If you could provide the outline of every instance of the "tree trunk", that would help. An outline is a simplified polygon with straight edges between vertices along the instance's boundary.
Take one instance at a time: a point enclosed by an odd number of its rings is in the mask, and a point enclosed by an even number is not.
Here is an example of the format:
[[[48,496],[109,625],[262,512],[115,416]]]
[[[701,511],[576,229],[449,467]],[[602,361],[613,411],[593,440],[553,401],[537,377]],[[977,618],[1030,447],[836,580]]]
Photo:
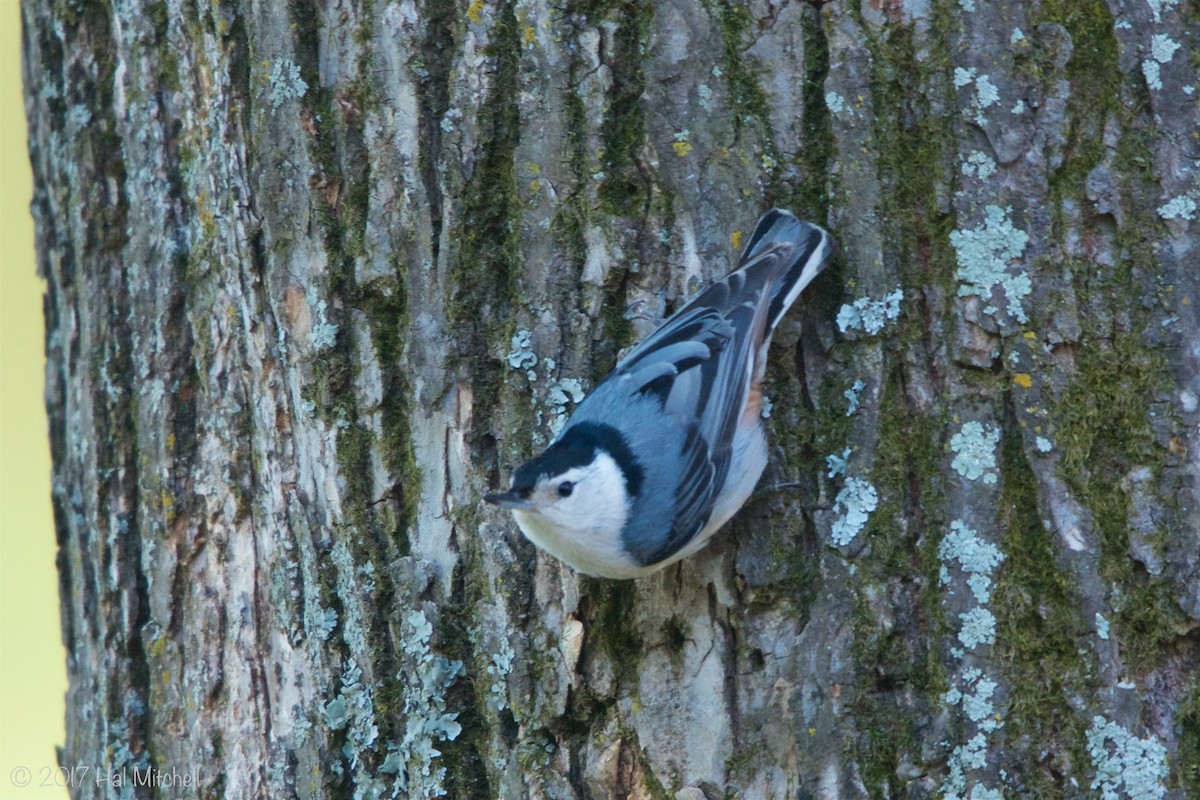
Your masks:
[[[40,269],[47,279],[48,379],[63,625],[71,675],[64,766],[76,767],[75,796],[685,798],[1200,797],[1200,330],[1197,258],[1197,4],[1170,0],[915,0],[854,3],[500,0],[54,3],[25,0],[25,53]],[[776,204],[829,226],[843,253],[777,335],[769,370],[771,462],[758,494],[703,553],[647,579],[618,583],[581,577],[524,541],[510,517],[479,502],[552,437],[574,402],[693,290],[729,269],[759,212]]]

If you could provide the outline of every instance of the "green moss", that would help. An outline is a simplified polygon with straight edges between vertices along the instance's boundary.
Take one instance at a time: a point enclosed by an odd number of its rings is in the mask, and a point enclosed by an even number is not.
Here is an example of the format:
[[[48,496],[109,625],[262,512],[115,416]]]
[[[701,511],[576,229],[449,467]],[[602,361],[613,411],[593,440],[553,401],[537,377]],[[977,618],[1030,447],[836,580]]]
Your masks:
[[[147,4],[144,11],[158,40],[155,44],[155,76],[161,88],[176,91],[180,90],[180,67],[176,51],[169,41],[168,32],[170,25],[170,11],[165,0],[160,0]]]
[[[374,348],[381,373],[383,403],[380,408],[382,435],[378,444],[383,464],[394,478],[391,496],[401,507],[393,529],[393,536],[402,555],[409,552],[408,531],[415,523],[420,496],[422,476],[415,454],[411,425],[414,397],[407,364],[404,359],[404,338],[410,327],[404,279],[398,274],[397,279],[370,285],[364,288],[361,307],[367,315]]]
[[[1041,742],[1051,756],[1040,755],[1037,750],[1027,752],[1028,762],[1022,765],[1021,781],[1031,796],[1052,798],[1067,796],[1060,775],[1072,773],[1071,765],[1086,764],[1084,718],[1071,707],[1071,699],[1091,694],[1090,681],[1096,667],[1093,659],[1082,654],[1076,643],[1086,630],[1071,577],[1059,566],[1053,532],[1043,525],[1037,502],[1037,481],[1025,456],[1011,391],[1006,398],[1009,408],[1001,442],[1001,461],[1003,492],[1004,562],[1000,571],[993,599],[997,630],[995,652],[1011,690],[1005,722],[1007,739]]]
[[[455,43],[459,11],[455,0],[429,0],[423,5],[424,35],[420,50],[414,55],[409,69],[417,76],[418,86],[417,95],[420,131],[418,160],[421,178],[429,205],[432,226],[431,249],[434,262],[438,262],[443,224],[443,202],[442,187],[438,172],[442,151],[442,122],[450,106],[451,65],[458,48]]]
[[[587,251],[585,235],[591,216],[591,209],[583,189],[591,179],[586,142],[587,121],[585,105],[577,91],[570,90],[564,96],[565,126],[563,144],[567,164],[574,182],[574,190],[565,194],[555,209],[553,225],[560,246],[577,270],[581,270],[586,259]],[[571,59],[568,69],[568,87],[577,87],[586,68],[577,47],[571,50]]]
[[[952,51],[949,43],[941,40],[929,43],[929,56],[919,61],[911,27],[888,27],[867,36],[872,55],[871,90],[873,110],[874,141],[887,143],[877,151],[882,194],[880,204],[889,211],[884,221],[885,252],[894,253],[895,267],[904,286],[937,283],[951,290],[955,286],[954,258],[949,238],[955,218],[938,210],[938,183],[944,181],[945,163],[954,159],[954,121],[933,112],[925,88],[931,85],[934,72],[950,69],[939,54]],[[930,32],[949,30],[932,23]],[[935,21],[941,13],[935,9]]]
[[[940,593],[936,588],[940,563],[936,554],[937,536],[926,535],[932,530],[940,530],[946,523],[941,468],[946,420],[943,414],[935,412],[922,413],[913,408],[904,392],[903,367],[897,362],[887,375],[879,402],[879,436],[870,478],[880,497],[879,505],[867,525],[867,535],[871,543],[873,565],[890,576],[908,576],[917,568],[931,588],[926,610],[936,615],[941,606]],[[914,540],[917,536],[923,546],[919,551]],[[920,558],[914,563],[914,552]]]
[[[564,147],[568,167],[574,182],[574,190],[567,193],[555,210],[553,229],[559,245],[577,272],[582,273],[587,256],[586,232],[595,212],[588,199],[589,195],[585,188],[593,179],[585,135],[588,125],[584,101],[576,91],[568,91],[564,100],[567,122],[564,133]],[[627,270],[614,268],[607,272],[602,290],[600,330],[593,338],[593,346],[590,351],[591,379],[596,384],[615,366],[618,352],[632,341],[632,326],[625,316],[629,275]],[[568,86],[578,86],[587,67],[576,48],[571,51]],[[600,10],[593,8],[591,12],[597,15]]]
[[[871,796],[891,796],[903,792],[903,780],[896,775],[900,764],[919,759],[920,743],[917,722],[922,716],[906,691],[910,689],[917,698],[938,693],[944,686],[930,669],[932,663],[928,652],[920,652],[928,638],[917,639],[907,635],[898,627],[890,631],[881,630],[877,615],[860,592],[856,600],[853,619],[855,630],[853,653],[854,662],[862,667],[860,680],[849,703],[861,734],[852,755],[860,767],[862,778]],[[884,592],[892,590],[887,583],[879,583],[876,591]]]
[[[487,581],[467,579],[478,566],[478,553],[466,552],[451,582],[449,599],[440,604],[437,631],[438,652],[469,665],[464,675],[447,690],[446,707],[455,713],[463,731],[454,740],[440,743],[441,760],[446,769],[446,782],[449,796],[464,799],[495,796],[482,755],[488,751],[492,734],[491,724],[484,713],[489,682],[484,671],[487,665],[476,663],[478,655],[472,641],[471,628],[477,616],[479,606],[485,601],[483,589]],[[475,675],[483,675],[485,679],[476,683]]]
[[[1122,479],[1135,467],[1150,467],[1157,476],[1166,453],[1155,441],[1150,423],[1152,399],[1167,382],[1165,360],[1135,336],[1121,336],[1106,344],[1099,343],[1080,349],[1076,359],[1076,372],[1051,415],[1057,423],[1056,445],[1062,454],[1058,467],[1075,495],[1091,510],[1100,541],[1102,574],[1107,582],[1118,588],[1113,600],[1116,625],[1125,644],[1124,653],[1138,669],[1148,669],[1164,645],[1178,636],[1182,617],[1169,584],[1148,574],[1129,557],[1128,523],[1131,499]]]
[[[636,737],[634,739],[636,750],[643,771],[643,787],[650,800],[674,800],[676,793],[666,788],[655,774],[649,759],[643,748],[638,744]]]
[[[1071,86],[1067,104],[1067,131],[1063,164],[1051,175],[1050,186],[1053,210],[1061,215],[1062,199],[1083,196],[1086,177],[1104,156],[1103,133],[1106,117],[1120,108],[1120,88],[1125,80],[1119,69],[1118,46],[1114,31],[1114,20],[1107,4],[1102,0],[1050,0],[1040,5],[1041,17],[1030,20],[1033,25],[1051,21],[1062,25],[1071,37],[1072,54],[1064,69]],[[1057,54],[1049,48],[1039,47],[1032,51],[1038,81],[1045,85],[1054,79],[1052,59]]]
[[[665,621],[662,626],[663,643],[670,655],[674,658],[680,657],[690,637],[690,632],[687,621],[675,614]]]
[[[743,779],[751,775],[751,769],[755,762],[755,757],[759,752],[758,748],[742,747],[734,750],[724,763],[726,771],[732,779]]]
[[[512,308],[516,301],[516,280],[521,268],[519,201],[514,157],[519,135],[519,117],[516,101],[520,34],[511,1],[500,5],[487,54],[495,60],[495,76],[492,90],[480,118],[481,153],[474,170],[463,189],[462,224],[456,236],[459,246],[452,259],[447,313],[453,329],[458,332],[459,351],[476,374],[477,392],[480,385],[495,385],[500,374],[494,362],[486,357],[493,343],[504,340],[511,328]],[[476,408],[488,408],[484,400],[477,395]]]
[[[371,503],[375,499],[371,463],[371,454],[374,438],[370,432],[354,423],[339,432],[337,439],[337,455],[340,474],[345,478],[345,487],[343,508],[347,517],[354,525],[367,528],[372,527]]]
[[[873,593],[888,593],[899,614],[910,617],[922,630],[914,637],[908,623],[884,631],[864,592],[859,592],[855,610],[855,662],[865,666],[852,703],[863,734],[854,755],[862,766],[863,779],[874,797],[903,792],[903,780],[896,775],[900,765],[920,758],[919,709],[935,706],[948,681],[937,651],[929,646],[946,627],[939,588],[938,536],[933,533],[944,524],[944,492],[941,487],[942,433],[946,428],[941,415],[913,410],[904,392],[903,369],[898,363],[888,374],[880,399],[879,437],[870,479],[879,493],[880,503],[867,524],[865,536],[870,543],[871,558],[860,562],[860,577]]]
[[[801,216],[820,221],[828,219],[829,201],[827,183],[834,146],[831,119],[825,99],[824,85],[829,71],[829,43],[823,27],[820,7],[806,5],[801,19],[804,54],[804,82],[802,86],[802,95],[804,130],[804,144],[795,158],[801,177],[795,209]]]
[[[1170,382],[1165,358],[1145,344],[1136,331],[1153,322],[1138,298],[1147,290],[1138,275],[1154,275],[1158,271],[1151,243],[1163,223],[1151,211],[1157,191],[1149,142],[1153,130],[1138,121],[1120,100],[1123,88],[1136,95],[1145,90],[1140,81],[1127,82],[1118,69],[1118,49],[1107,4],[1097,0],[1080,3],[1057,0],[1044,6],[1046,19],[1061,23],[1071,34],[1074,50],[1066,71],[1072,85],[1067,148],[1063,166],[1052,177],[1051,190],[1058,210],[1065,199],[1082,196],[1087,175],[1105,155],[1102,136],[1105,122],[1114,115],[1123,127],[1111,165],[1119,176],[1127,213],[1115,234],[1121,257],[1113,268],[1076,260],[1067,264],[1075,278],[1084,331],[1069,384],[1053,406],[1051,416],[1056,427],[1055,446],[1062,453],[1058,469],[1076,497],[1091,511],[1101,547],[1101,567],[1104,580],[1113,586],[1114,625],[1123,640],[1122,651],[1135,671],[1151,670],[1164,645],[1178,636],[1181,614],[1168,583],[1149,574],[1129,556],[1128,520],[1131,500],[1123,479],[1135,467],[1149,468],[1157,479],[1167,454],[1157,442],[1151,424],[1153,402],[1164,395]],[[1055,224],[1063,224],[1060,210]]]
[[[755,60],[745,57],[747,34],[756,23],[748,5],[733,0],[718,3],[714,10],[719,19],[722,37],[722,73],[727,83],[733,108],[735,133],[740,133],[744,126],[758,127],[769,150],[773,150],[770,134],[769,113],[769,100],[759,84],[759,76],[763,70]]]
[[[591,378],[594,384],[598,383],[615,367],[620,350],[633,342],[634,332],[632,324],[626,316],[625,311],[628,306],[628,290],[630,274],[626,271],[613,269],[607,275],[603,289],[604,297],[601,313],[602,336],[591,352]]]
[[[861,696],[854,705],[856,718],[863,732],[854,755],[860,766],[860,774],[870,797],[902,796],[908,779],[898,777],[900,766],[920,754],[920,737],[913,709],[898,699],[902,696],[897,687],[888,687],[886,691]]]
[[[646,34],[653,16],[653,4],[647,0],[608,0],[584,4],[582,10],[590,24],[597,25],[608,20],[616,23],[613,39],[614,52],[609,62],[612,80],[606,99],[606,114],[601,130],[602,153],[600,159],[603,176],[598,193],[602,212],[613,216],[624,217],[645,211],[649,205],[652,187],[643,156],[646,141],[645,118],[642,102],[646,82],[643,67]]]
[[[1177,717],[1180,734],[1178,752],[1172,763],[1173,783],[1187,791],[1188,796],[1195,797],[1200,796],[1200,676],[1193,674],[1190,686],[1179,709]]]
[[[591,623],[588,629],[589,644],[608,657],[618,675],[627,679],[631,670],[636,669],[644,649],[644,644],[634,618],[635,585],[630,581],[614,581],[588,578],[584,585],[589,604],[589,618]]]
[[[446,307],[451,329],[456,331],[458,356],[472,378],[475,395],[475,432],[491,431],[493,415],[506,406],[500,399],[504,374],[502,364],[489,354],[508,341],[515,328],[517,277],[521,273],[520,198],[517,191],[515,155],[520,129],[520,116],[517,111],[517,74],[521,38],[512,1],[499,6],[487,50],[496,65],[491,94],[480,114],[480,155],[462,191],[461,227],[456,232],[457,251],[450,256],[450,293]]]

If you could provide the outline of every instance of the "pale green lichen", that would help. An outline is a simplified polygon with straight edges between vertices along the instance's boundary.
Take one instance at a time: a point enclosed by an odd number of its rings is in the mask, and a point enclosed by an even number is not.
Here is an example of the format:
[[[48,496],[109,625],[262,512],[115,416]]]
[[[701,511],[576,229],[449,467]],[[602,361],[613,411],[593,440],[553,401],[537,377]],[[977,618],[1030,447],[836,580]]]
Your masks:
[[[517,331],[511,338],[510,343],[511,348],[505,359],[511,368],[519,370],[530,370],[538,364],[538,358],[532,348],[532,335],[530,331],[522,329]]]
[[[1000,800],[1004,796],[997,790],[976,784],[968,791],[968,782],[966,774],[969,770],[981,769],[986,766],[987,739],[984,733],[979,732],[966,743],[955,748],[948,761],[948,774],[940,788],[943,800]]]
[[[1155,34],[1152,36],[1151,49],[1151,54],[1156,61],[1162,64],[1165,64],[1171,61],[1175,52],[1182,46],[1165,34]]]
[[[273,114],[277,111],[286,100],[304,98],[307,91],[308,86],[301,76],[299,66],[288,58],[277,58],[272,63],[265,90],[267,94],[267,99]]]
[[[1157,90],[1162,89],[1162,84],[1160,74],[1160,65],[1157,61],[1150,59],[1144,59],[1141,64],[1143,73],[1149,88]]]
[[[958,635],[959,640],[967,651],[971,650],[982,644],[994,644],[996,635],[996,618],[989,609],[977,607],[959,615],[961,625]]]
[[[507,676],[511,673],[515,652],[507,641],[502,641],[499,650],[491,655],[491,663],[486,669],[487,674],[493,679],[489,689],[488,703],[494,710],[499,711],[508,707],[507,686]]]
[[[974,81],[976,76],[976,70],[972,68],[955,67],[953,80],[955,88],[961,88],[968,85]]]
[[[865,383],[859,378],[842,395],[848,399],[848,407],[846,416],[851,416],[856,413],[859,403],[859,397],[861,392],[865,387]]]
[[[999,92],[996,86],[992,83],[987,75],[981,75],[975,80],[976,88],[976,106],[981,109],[989,107],[995,104],[999,101]]]
[[[442,754],[434,746],[439,742],[456,740],[462,729],[455,714],[446,710],[446,692],[458,677],[464,673],[462,662],[435,655],[430,645],[433,627],[423,611],[419,609],[411,612],[405,619],[407,629],[402,649],[406,657],[406,667],[395,676],[405,685],[403,710],[406,724],[403,739],[388,744],[389,755],[385,766],[396,775],[393,796],[420,797],[435,797],[444,795],[445,767],[434,767],[434,762]]]
[[[957,454],[951,465],[954,470],[969,480],[982,479],[984,483],[993,484],[997,483],[995,449],[1000,437],[1000,430],[974,421],[964,424],[958,433],[953,436],[950,443],[951,449]]]
[[[955,520],[950,524],[951,531],[939,542],[938,554],[943,563],[941,570],[941,583],[946,584],[951,582],[947,564],[957,562],[962,570],[968,575],[968,584],[976,600],[981,604],[989,602],[991,598],[991,574],[1003,561],[1005,556],[995,545],[980,538],[975,530],[970,528],[961,520]]]
[[[311,341],[313,349],[318,351],[330,348],[335,344],[339,326],[328,321],[327,316],[327,301],[317,297],[315,286],[310,286],[306,298],[314,319],[311,330]]]
[[[446,708],[446,692],[463,670],[462,663],[435,655],[430,644],[434,628],[422,610],[411,611],[404,619],[402,648],[403,666],[395,678],[403,687],[404,734],[400,741],[387,742],[384,759],[376,771],[370,767],[380,755],[380,733],[377,723],[374,687],[364,680],[363,670],[352,657],[342,677],[340,693],[322,707],[322,716],[331,731],[346,730],[346,740],[341,752],[343,758],[332,765],[333,771],[340,774],[349,766],[355,786],[354,798],[403,797],[438,797],[444,795],[445,767],[434,767],[440,753],[434,746],[441,741],[453,741],[461,732],[461,726]]]
[[[852,304],[843,304],[837,316],[837,323],[842,334],[855,330],[861,330],[869,335],[876,335],[883,329],[887,322],[896,319],[900,312],[900,302],[904,299],[903,291],[899,288],[879,301],[866,297],[859,298]]]
[[[690,130],[684,129],[673,134],[672,148],[678,157],[685,157],[692,151],[693,147],[690,141]]]
[[[1010,263],[1020,258],[1029,242],[1028,234],[1013,225],[1007,216],[1011,209],[988,204],[985,210],[985,218],[980,225],[972,229],[951,231],[950,240],[955,250],[958,267],[956,277],[962,285],[958,289],[958,296],[976,295],[987,302],[996,288],[1002,288],[1007,300],[1007,314],[1022,323],[1029,321],[1020,301],[1031,293],[1032,283],[1026,273],[1009,274],[1008,269]],[[983,309],[988,314],[995,315],[998,310],[990,304]]]
[[[997,718],[997,711],[992,702],[992,697],[998,685],[996,681],[984,676],[979,676],[975,680],[969,693],[964,693],[961,700],[963,711],[969,719],[977,724],[982,731],[990,732],[1000,727],[1001,723]]]
[[[761,399],[760,417],[763,419],[770,419],[774,406],[773,402],[769,396],[762,394]]]
[[[326,641],[336,628],[338,620],[338,615],[336,609],[324,609],[314,617],[313,634],[322,641]]]
[[[1164,219],[1182,219],[1190,221],[1195,219],[1195,213],[1197,209],[1197,204],[1193,199],[1185,195],[1179,195],[1157,209],[1159,215]]]
[[[1169,772],[1166,760],[1166,748],[1152,735],[1144,739],[1135,736],[1118,724],[1096,715],[1087,733],[1087,747],[1096,773],[1090,788],[1099,791],[1102,800],[1157,800],[1165,795],[1165,781]]]
[[[876,490],[869,482],[850,476],[836,498],[835,507],[839,515],[833,524],[831,533],[834,544],[838,546],[844,546],[850,543],[865,526],[871,513],[878,507],[878,495]]]
[[[832,479],[840,475],[846,474],[848,460],[852,452],[851,448],[848,447],[843,450],[841,454],[834,453],[826,456],[826,462],[828,470],[827,477]]]
[[[1147,4],[1151,10],[1154,22],[1161,22],[1162,12],[1172,10],[1177,4],[1179,0],[1147,0]]]
[[[978,151],[972,151],[961,166],[962,175],[978,177],[982,181],[988,181],[996,172],[997,166],[994,160],[986,154]]]
[[[373,688],[362,681],[362,668],[351,658],[341,678],[341,688],[338,696],[325,705],[323,709],[326,724],[333,732],[347,727],[347,739],[343,752],[354,774],[356,783],[369,783],[373,778],[367,768],[365,754],[374,751],[379,733],[375,713]],[[342,768],[341,761],[334,764],[334,772],[340,772]]]
[[[973,83],[975,84],[975,95],[972,101],[972,106],[975,112],[974,121],[979,127],[986,127],[987,121],[983,114],[983,110],[999,102],[999,93],[997,88],[986,74],[980,76],[975,68],[969,68],[957,67],[954,72],[953,81],[956,89],[961,89]]]
[[[550,407],[551,418],[550,423],[551,436],[556,436],[560,433],[568,418],[567,407],[581,402],[585,395],[581,381],[576,378],[552,379],[547,385],[547,402]]]

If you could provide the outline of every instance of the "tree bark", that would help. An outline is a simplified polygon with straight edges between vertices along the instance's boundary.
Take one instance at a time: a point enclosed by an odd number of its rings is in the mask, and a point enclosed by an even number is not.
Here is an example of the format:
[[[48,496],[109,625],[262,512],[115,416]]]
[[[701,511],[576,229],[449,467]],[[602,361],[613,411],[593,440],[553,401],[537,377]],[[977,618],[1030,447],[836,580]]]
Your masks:
[[[90,768],[74,796],[551,798],[1170,797],[1200,796],[1200,331],[1197,259],[1197,5],[1167,0],[700,2],[498,0],[54,3],[25,0],[25,58],[40,272],[47,278],[47,377],[62,604],[70,680],[64,766]],[[843,253],[777,335],[769,371],[771,462],[759,493],[703,553],[645,580],[614,582],[583,578],[526,543],[509,517],[479,502],[552,437],[573,403],[698,286],[729,269],[759,212],[777,204],[830,227]]]

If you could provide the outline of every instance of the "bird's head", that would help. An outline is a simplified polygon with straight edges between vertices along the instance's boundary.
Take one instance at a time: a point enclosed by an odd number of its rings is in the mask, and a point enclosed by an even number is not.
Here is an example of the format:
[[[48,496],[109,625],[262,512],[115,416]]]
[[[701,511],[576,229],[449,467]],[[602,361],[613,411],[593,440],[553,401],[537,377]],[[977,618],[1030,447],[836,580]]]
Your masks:
[[[620,433],[609,426],[583,423],[569,428],[541,454],[522,465],[514,474],[509,491],[487,494],[485,501],[512,510],[520,529],[532,542],[587,574],[604,574],[604,564],[629,561],[622,543],[622,534],[633,502],[641,489],[643,474]]]

